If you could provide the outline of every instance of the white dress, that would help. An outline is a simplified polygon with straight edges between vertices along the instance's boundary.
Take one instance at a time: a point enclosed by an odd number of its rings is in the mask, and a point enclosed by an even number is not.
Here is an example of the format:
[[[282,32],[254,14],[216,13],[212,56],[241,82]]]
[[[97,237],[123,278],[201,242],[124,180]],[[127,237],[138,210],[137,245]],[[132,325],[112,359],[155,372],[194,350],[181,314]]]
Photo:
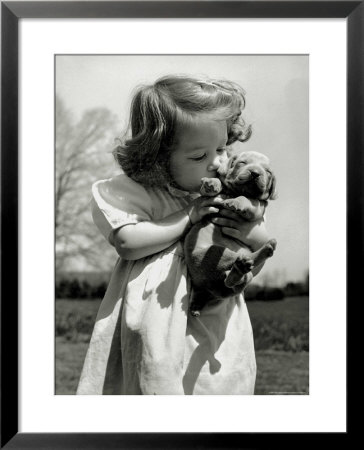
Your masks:
[[[118,259],[106,293],[99,310],[76,394],[92,395],[101,394],[117,395],[154,394],[180,395],[253,394],[256,374],[256,367],[252,329],[246,305],[242,295],[237,295],[202,310],[200,317],[192,317],[188,312],[191,287],[183,254],[183,245],[179,241],[161,252],[135,261]],[[183,208],[194,198],[186,192],[170,188],[146,188],[122,174],[113,178],[96,182],[92,188],[94,221],[107,240],[112,231],[124,225],[141,221],[161,219]]]

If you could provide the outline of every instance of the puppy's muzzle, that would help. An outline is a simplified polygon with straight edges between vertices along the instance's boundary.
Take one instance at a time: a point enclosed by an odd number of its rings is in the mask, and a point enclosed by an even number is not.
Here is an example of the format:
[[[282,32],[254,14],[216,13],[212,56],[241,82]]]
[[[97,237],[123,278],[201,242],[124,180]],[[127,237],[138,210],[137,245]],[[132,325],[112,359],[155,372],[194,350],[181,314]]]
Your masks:
[[[251,179],[254,179],[259,177],[260,175],[260,173],[254,171],[250,171],[250,175]]]
[[[236,181],[240,183],[238,184],[243,184],[254,180],[258,181],[259,178],[263,179],[265,178],[265,174],[266,172],[264,170],[257,167],[245,167],[244,169],[240,171],[237,175]]]

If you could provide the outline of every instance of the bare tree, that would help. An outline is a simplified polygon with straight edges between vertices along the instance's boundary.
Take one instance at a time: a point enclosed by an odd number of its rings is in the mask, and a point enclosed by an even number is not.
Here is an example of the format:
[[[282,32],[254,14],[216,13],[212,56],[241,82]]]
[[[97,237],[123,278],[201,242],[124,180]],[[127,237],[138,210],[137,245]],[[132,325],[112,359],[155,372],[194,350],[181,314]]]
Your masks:
[[[106,242],[92,223],[90,207],[91,193],[91,184],[98,179],[111,176],[113,160],[111,153],[113,142],[116,135],[117,117],[108,110],[100,108],[86,111],[82,116],[79,121],[75,121],[71,113],[65,106],[61,98],[57,95],[56,102],[56,142],[55,157],[56,161],[55,174],[55,228],[56,250],[56,271],[73,269],[77,266],[89,269],[95,268],[107,270],[110,251]]]

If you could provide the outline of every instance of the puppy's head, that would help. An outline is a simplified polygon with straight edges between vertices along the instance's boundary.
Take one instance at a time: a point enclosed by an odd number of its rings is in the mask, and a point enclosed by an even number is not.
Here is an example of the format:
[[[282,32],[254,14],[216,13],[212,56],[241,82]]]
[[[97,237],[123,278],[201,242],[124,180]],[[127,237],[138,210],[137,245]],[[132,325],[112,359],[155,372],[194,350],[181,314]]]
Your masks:
[[[219,177],[228,190],[237,195],[243,195],[247,197],[262,200],[276,199],[276,179],[270,167],[269,159],[264,155],[257,152],[250,151],[232,155],[226,162],[222,164],[218,170]]]

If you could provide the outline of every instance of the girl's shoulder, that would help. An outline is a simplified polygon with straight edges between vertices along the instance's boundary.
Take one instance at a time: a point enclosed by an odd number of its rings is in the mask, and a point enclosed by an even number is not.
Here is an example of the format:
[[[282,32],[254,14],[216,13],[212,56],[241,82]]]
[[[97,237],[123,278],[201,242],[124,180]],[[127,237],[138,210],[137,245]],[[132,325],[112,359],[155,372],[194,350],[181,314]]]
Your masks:
[[[169,185],[158,187],[160,186],[148,186],[135,181],[124,173],[121,173],[110,178],[99,180],[93,183],[92,188],[93,195],[101,194],[105,194],[124,197],[124,195],[142,197],[147,197],[151,200],[161,198],[170,198],[168,197],[177,198],[188,198],[188,193],[174,188]]]
[[[110,205],[115,208],[126,211],[135,210],[148,210],[152,217],[159,219],[175,212],[183,208],[191,199],[188,193],[168,186],[162,187],[157,187],[145,186],[135,181],[123,173],[110,178],[97,181],[92,185],[92,194],[94,199],[101,210],[106,210]]]
[[[139,183],[138,183],[126,175],[126,174],[122,172],[118,174],[108,178],[97,180],[93,183],[93,186],[107,186],[122,187],[125,185],[139,186],[141,187],[143,186]]]
[[[111,178],[99,180],[93,183],[92,188],[92,195],[96,202],[100,206],[105,204],[118,205],[120,207],[127,208],[133,205],[144,207],[152,203],[150,194],[148,192],[145,187],[133,180],[123,173],[112,177]]]
[[[136,182],[129,177],[125,173],[121,173],[110,178],[104,179],[99,180],[93,183],[92,188],[93,194],[104,194],[113,195],[117,197],[123,197],[126,195],[147,195],[147,190],[141,184]]]

